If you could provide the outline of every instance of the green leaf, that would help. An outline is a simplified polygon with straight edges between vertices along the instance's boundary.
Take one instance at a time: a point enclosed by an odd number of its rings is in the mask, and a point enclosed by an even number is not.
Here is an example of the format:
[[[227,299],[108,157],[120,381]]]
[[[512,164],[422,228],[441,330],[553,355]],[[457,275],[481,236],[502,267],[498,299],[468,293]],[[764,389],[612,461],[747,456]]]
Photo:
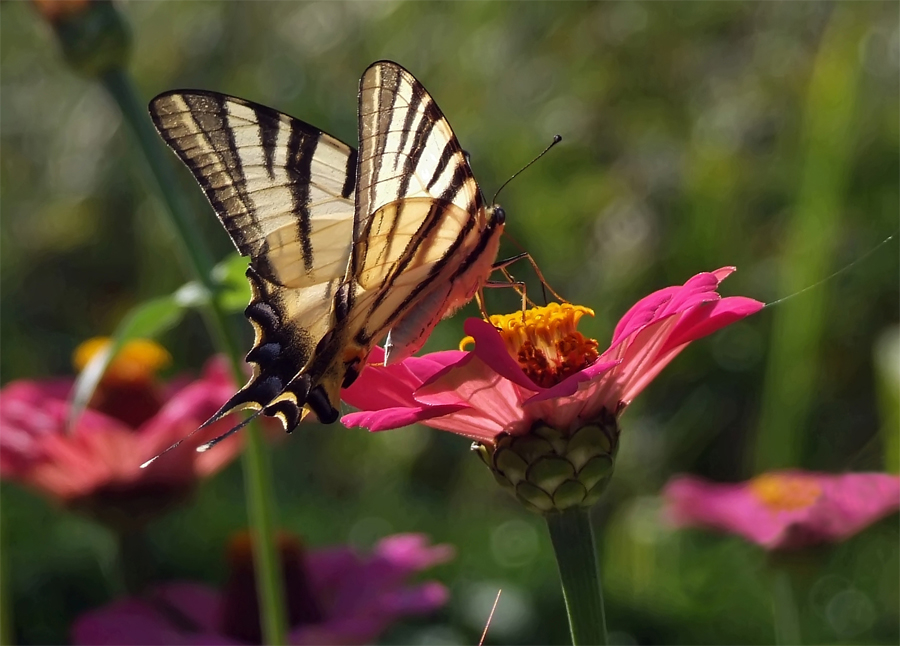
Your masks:
[[[249,262],[248,258],[235,254],[233,254],[213,268],[212,275],[213,282],[218,286],[217,299],[221,308],[226,311],[244,311],[251,297],[250,287],[245,275]]]

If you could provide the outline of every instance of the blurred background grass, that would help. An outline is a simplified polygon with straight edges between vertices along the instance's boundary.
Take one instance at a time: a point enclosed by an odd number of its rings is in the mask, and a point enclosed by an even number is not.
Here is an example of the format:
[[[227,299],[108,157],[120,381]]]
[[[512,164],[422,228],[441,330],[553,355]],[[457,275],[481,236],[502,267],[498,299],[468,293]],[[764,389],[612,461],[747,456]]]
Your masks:
[[[132,72],[145,100],[173,87],[213,89],[271,105],[355,144],[357,77],[376,58],[396,59],[424,82],[449,117],[487,197],[559,132],[565,141],[501,195],[512,235],[537,259],[550,283],[568,299],[591,306],[598,315],[582,327],[605,344],[618,317],[641,295],[727,264],[740,268],[722,290],[771,302],[817,281],[864,254],[897,229],[900,117],[896,3],[361,3],[129,2],[119,5],[134,30]],[[626,414],[617,477],[595,515],[603,548],[610,630],[619,643],[771,643],[772,636],[764,554],[736,539],[671,531],[659,524],[657,492],[671,474],[688,471],[721,480],[741,480],[767,468],[792,466],[829,471],[897,469],[897,396],[898,246],[895,240],[845,274],[703,341],[683,354]],[[0,132],[2,381],[68,373],[72,349],[87,337],[110,332],[130,307],[185,282],[158,204],[139,181],[138,155],[113,104],[98,85],[73,76],[60,61],[52,36],[28,3],[0,3]],[[418,427],[371,436],[359,429],[309,426],[276,447],[274,465],[281,524],[315,545],[347,541],[365,546],[389,532],[422,531],[458,547],[459,557],[436,572],[452,589],[452,602],[436,621],[404,623],[386,637],[386,643],[476,643],[497,587],[505,590],[487,641],[498,643],[565,643],[563,606],[544,524],[506,497],[460,438]],[[21,643],[64,643],[72,618],[114,596],[107,581],[116,546],[106,531],[12,486],[2,486],[2,521],[16,635]],[[896,517],[839,546],[818,552],[799,605],[803,633],[808,642],[898,643],[898,530]],[[186,578],[221,583],[224,546],[230,533],[245,525],[240,470],[236,464],[203,486],[192,503],[151,528],[159,579]],[[196,316],[162,339],[177,359],[173,372],[197,370],[212,349]],[[223,258],[231,245],[184,168],[178,172],[195,203],[198,222]],[[463,314],[439,326],[426,349],[454,348],[462,334]],[[491,291],[492,311],[514,310],[515,296]]]

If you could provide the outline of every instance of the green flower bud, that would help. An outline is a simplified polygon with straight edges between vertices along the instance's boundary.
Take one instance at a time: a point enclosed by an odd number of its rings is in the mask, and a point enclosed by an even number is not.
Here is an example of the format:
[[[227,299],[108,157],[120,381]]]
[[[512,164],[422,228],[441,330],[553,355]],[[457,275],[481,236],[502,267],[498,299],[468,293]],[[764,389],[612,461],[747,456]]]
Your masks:
[[[90,77],[100,76],[112,70],[125,66],[130,48],[130,32],[115,6],[108,0],[33,0],[33,4],[41,15],[53,28],[59,40],[65,61],[80,74]]]
[[[491,470],[498,483],[532,511],[543,514],[561,511],[574,507],[591,508],[598,500],[612,476],[618,445],[619,429],[615,415],[604,410],[600,418],[589,424],[569,432],[563,432],[538,422],[527,435],[500,435],[493,445],[475,443],[472,447]]]

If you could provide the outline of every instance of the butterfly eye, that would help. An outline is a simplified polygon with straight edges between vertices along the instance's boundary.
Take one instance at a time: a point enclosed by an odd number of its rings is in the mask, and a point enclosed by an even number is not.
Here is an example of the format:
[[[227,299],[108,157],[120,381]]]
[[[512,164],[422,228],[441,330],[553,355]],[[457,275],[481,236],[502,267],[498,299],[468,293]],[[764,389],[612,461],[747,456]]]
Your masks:
[[[503,207],[495,206],[493,210],[492,217],[492,223],[496,225],[500,225],[505,223],[506,216]]]

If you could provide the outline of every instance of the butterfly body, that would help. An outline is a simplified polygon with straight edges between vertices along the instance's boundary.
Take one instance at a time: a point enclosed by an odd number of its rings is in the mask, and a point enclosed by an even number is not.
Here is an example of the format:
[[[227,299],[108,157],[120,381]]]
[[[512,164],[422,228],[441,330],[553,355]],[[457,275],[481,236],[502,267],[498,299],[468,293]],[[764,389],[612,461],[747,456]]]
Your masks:
[[[386,362],[395,362],[416,353],[438,321],[469,301],[489,278],[506,217],[499,206],[486,206],[460,145],[433,99],[415,78],[396,63],[381,61],[370,66],[361,77],[359,99],[359,151],[305,123],[261,105],[216,93],[190,90],[164,93],[152,101],[149,109],[159,132],[194,174],[240,253],[252,258],[247,274],[253,295],[245,313],[255,329],[255,342],[246,359],[255,366],[251,380],[221,408],[214,419],[241,408],[252,408],[280,418],[289,432],[311,410],[325,423],[336,420],[340,388],[349,385],[361,371],[372,348],[387,335]]]

